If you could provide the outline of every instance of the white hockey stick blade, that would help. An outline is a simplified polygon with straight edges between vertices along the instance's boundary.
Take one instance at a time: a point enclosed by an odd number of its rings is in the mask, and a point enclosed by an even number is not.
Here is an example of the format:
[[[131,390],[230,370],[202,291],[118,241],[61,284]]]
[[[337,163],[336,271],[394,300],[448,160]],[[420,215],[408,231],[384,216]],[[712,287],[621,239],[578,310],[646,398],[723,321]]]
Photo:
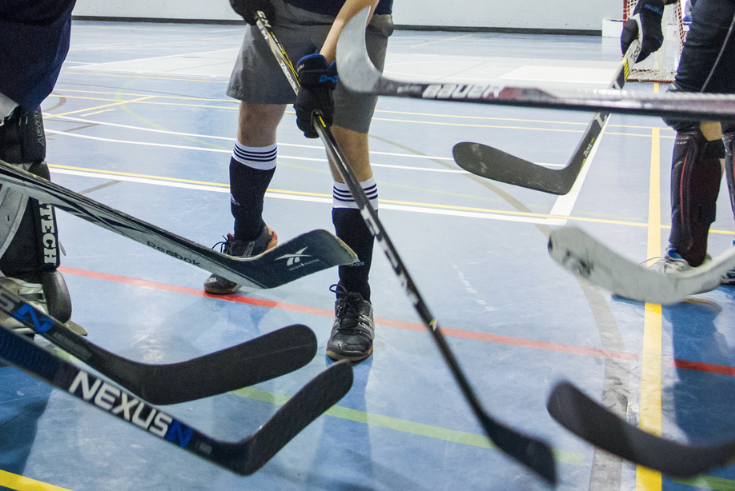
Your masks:
[[[620,113],[642,115],[725,121],[735,121],[735,94],[674,93],[656,94],[648,92],[619,91],[612,89],[571,89],[520,87],[495,84],[454,83],[444,83],[395,80],[382,76],[369,59],[365,39],[365,28],[369,13],[367,8],[349,20],[339,38],[337,49],[337,64],[341,81],[349,90],[379,95],[456,102],[464,102],[539,108]]]
[[[682,273],[666,274],[654,271],[631,261],[608,248],[582,230],[574,227],[565,227],[552,231],[547,248],[552,258],[563,267],[574,274],[610,291],[619,296],[636,301],[665,305],[675,304],[689,296],[715,289],[719,286],[722,275],[735,267],[735,247],[710,262]]]

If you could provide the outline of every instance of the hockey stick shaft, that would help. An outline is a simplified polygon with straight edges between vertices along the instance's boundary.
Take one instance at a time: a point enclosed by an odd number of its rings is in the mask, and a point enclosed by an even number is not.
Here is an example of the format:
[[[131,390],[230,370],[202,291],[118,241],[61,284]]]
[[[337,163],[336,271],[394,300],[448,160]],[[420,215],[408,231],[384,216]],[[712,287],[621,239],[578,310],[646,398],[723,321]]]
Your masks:
[[[46,351],[4,327],[0,327],[0,359],[95,407],[180,448],[240,475],[250,475],[260,468],[303,429],[345,395],[352,386],[352,370],[348,363],[334,364],[306,385],[264,425],[252,435],[238,442],[222,442],[188,426],[172,416],[146,404],[135,396]]]
[[[74,333],[62,324],[4,288],[0,286],[0,311],[36,332],[99,372],[148,402],[159,405],[174,404],[212,396],[252,385],[284,375],[305,366],[313,359],[317,350],[316,336],[308,327],[300,325],[290,326],[227,349],[183,362],[165,365],[153,365],[136,362],[109,352]]]
[[[184,262],[221,276],[251,289],[273,288],[333,266],[354,263],[357,257],[343,242],[325,230],[315,230],[297,237],[261,255],[250,258],[234,257],[222,254],[170,232],[138,219],[5,163],[0,160],[0,184],[21,189],[31,197],[55,207]]]
[[[455,162],[465,170],[482,177],[553,194],[562,195],[569,192],[592,152],[611,114],[610,112],[599,112],[594,114],[573,154],[564,168],[556,170],[547,168],[514,156],[495,148],[477,143],[463,142],[454,146],[453,151]],[[608,88],[620,89],[625,85],[632,66],[640,53],[640,42],[633,40]]]
[[[670,93],[664,94],[612,90],[576,89],[549,89],[507,86],[496,84],[450,83],[417,82],[393,80],[383,76],[372,64],[364,47],[364,26],[360,23],[368,17],[362,13],[352,18],[346,25],[340,37],[337,54],[341,82],[350,90],[381,95],[453,102],[462,102],[583,111],[595,111],[704,120],[735,121],[735,94]]]
[[[432,335],[454,378],[482,427],[489,438],[498,448],[532,470],[551,483],[556,483],[556,467],[550,447],[544,442],[518,433],[492,419],[483,408],[447,343],[434,317],[428,308],[368,199],[321,115],[317,114],[313,117],[313,125],[324,144],[331,161],[348,187],[368,228],[383,250],[406,293],[422,321]],[[263,15],[259,11],[258,18],[258,26],[294,90],[298,94],[298,79],[292,65],[285,52],[266,22],[262,22]],[[367,18],[363,18],[363,27],[367,22]]]

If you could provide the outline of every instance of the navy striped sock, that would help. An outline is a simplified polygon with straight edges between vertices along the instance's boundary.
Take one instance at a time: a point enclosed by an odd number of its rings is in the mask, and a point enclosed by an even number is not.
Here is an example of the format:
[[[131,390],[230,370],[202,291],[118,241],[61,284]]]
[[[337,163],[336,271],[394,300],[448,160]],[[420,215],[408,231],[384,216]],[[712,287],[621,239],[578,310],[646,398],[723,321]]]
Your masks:
[[[264,224],[262,217],[264,196],[268,186],[275,172],[276,164],[277,147],[275,143],[265,147],[249,147],[236,142],[230,164],[230,190],[231,212],[235,219],[234,232],[236,240],[254,240],[259,234]]]
[[[372,234],[366,225],[354,200],[346,185],[335,182],[333,190],[333,204],[332,217],[336,235],[348,245],[358,255],[359,261],[351,266],[339,266],[339,284],[349,292],[356,292],[362,295],[364,299],[370,300],[369,273],[372,261],[374,239]],[[378,210],[378,195],[376,181],[372,178],[360,183],[374,209]]]

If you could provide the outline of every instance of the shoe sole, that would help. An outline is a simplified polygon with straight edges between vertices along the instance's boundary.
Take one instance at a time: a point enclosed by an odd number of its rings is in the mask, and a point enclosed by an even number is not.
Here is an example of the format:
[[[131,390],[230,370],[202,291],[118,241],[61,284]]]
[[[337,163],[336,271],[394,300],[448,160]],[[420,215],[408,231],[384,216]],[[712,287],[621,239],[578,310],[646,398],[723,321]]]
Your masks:
[[[373,351],[373,347],[371,346],[367,353],[361,353],[353,355],[337,353],[333,351],[329,350],[326,351],[327,356],[331,359],[335,361],[339,361],[346,360],[351,362],[355,362],[362,361],[370,357]]]

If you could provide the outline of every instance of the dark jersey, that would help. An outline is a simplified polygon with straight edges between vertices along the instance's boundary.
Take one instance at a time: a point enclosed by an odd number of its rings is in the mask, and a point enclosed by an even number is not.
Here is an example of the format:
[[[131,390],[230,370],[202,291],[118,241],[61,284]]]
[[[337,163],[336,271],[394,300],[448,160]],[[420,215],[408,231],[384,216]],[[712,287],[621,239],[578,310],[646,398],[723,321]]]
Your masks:
[[[69,48],[71,20],[71,14],[76,0],[1,0],[0,5],[0,92],[28,110],[37,107],[52,91]]]
[[[285,2],[305,10],[326,15],[336,16],[344,4],[346,0],[285,0]],[[392,13],[392,8],[393,0],[380,0],[376,8],[375,13],[380,15]]]

